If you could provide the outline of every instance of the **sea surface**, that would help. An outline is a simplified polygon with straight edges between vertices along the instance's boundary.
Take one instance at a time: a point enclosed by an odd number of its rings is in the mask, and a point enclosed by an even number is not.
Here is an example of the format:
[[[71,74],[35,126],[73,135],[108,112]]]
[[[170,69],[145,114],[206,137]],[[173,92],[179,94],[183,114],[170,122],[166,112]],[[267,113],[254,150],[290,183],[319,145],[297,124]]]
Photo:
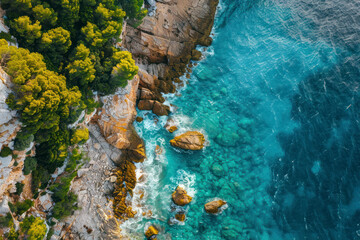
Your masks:
[[[179,86],[178,93],[166,96],[167,103],[172,105],[173,112],[170,117],[180,129],[171,134],[163,128],[169,117],[157,117],[148,111],[139,111],[139,115],[144,117],[144,121],[134,125],[145,142],[148,158],[143,164],[138,164],[137,174],[140,179],[135,190],[134,207],[138,212],[138,217],[125,223],[123,227],[135,239],[144,239],[144,231],[151,223],[161,231],[157,239],[187,240],[268,239],[280,240],[295,239],[318,239],[331,240],[360,239],[360,50],[360,0],[222,0],[218,10],[213,31],[214,42],[210,48],[198,48],[204,52],[204,58],[193,67],[190,79],[182,78],[185,86]],[[192,152],[179,150],[170,146],[169,141],[175,136],[190,130],[196,130],[206,134],[207,146],[201,151]],[[189,205],[183,208],[174,206],[171,200],[171,194],[180,183],[194,199]],[[207,214],[203,208],[204,204],[216,198],[224,199],[228,204],[227,209],[215,216]],[[186,212],[186,221],[182,223],[173,220],[175,213],[180,211]],[[157,144],[162,149],[162,153],[155,154]]]

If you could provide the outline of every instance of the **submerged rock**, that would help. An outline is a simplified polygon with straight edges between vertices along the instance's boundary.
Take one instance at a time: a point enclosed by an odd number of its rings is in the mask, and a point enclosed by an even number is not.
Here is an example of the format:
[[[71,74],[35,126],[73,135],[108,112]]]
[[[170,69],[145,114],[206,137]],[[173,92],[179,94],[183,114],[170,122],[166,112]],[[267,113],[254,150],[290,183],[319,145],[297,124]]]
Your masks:
[[[188,204],[192,201],[192,197],[188,195],[187,194],[186,190],[179,186],[178,186],[174,192],[173,191],[172,197],[173,201],[175,204],[180,206],[184,206]]]
[[[199,132],[195,131],[190,131],[176,137],[170,141],[170,144],[175,147],[188,150],[200,150],[204,148],[205,138],[203,134]]]
[[[222,146],[229,147],[233,147],[237,145],[239,140],[240,140],[240,136],[236,133],[236,131],[225,130],[218,134],[216,138],[215,139],[216,143],[217,143]]]
[[[204,207],[206,212],[212,214],[216,214],[220,212],[221,211],[221,207],[227,204],[227,202],[220,199],[221,200],[210,201],[212,202],[206,203]]]

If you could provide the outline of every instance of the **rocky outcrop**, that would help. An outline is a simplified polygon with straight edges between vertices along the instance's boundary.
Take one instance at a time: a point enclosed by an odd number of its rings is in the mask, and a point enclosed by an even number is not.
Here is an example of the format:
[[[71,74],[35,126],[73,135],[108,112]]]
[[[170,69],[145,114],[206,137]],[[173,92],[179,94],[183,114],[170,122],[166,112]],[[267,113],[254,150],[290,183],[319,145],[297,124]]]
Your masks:
[[[219,200],[215,200],[208,203],[206,203],[204,207],[206,212],[212,214],[216,214],[221,212],[221,208],[228,203],[225,203],[227,202],[220,199]]]
[[[124,43],[124,47],[130,51],[136,59],[137,63],[143,71],[139,71],[140,81],[139,102],[138,106],[140,110],[151,110],[160,116],[169,114],[170,109],[162,104],[164,101],[159,92],[168,93],[174,93],[176,89],[172,81],[178,81],[179,77],[184,74],[187,68],[187,64],[192,60],[196,61],[201,59],[201,52],[195,50],[196,45],[200,45],[209,46],[212,41],[210,34],[213,24],[217,5],[219,0],[164,0],[156,2],[156,12],[145,17],[142,24],[135,29],[128,24],[125,31]]]
[[[199,150],[203,149],[205,141],[205,138],[203,134],[199,132],[195,131],[190,131],[175,137],[174,139],[170,140],[170,144],[175,147],[187,150]]]
[[[112,211],[112,205],[107,196],[111,195],[114,189],[114,184],[111,178],[116,175],[113,171],[116,167],[114,162],[118,162],[121,156],[121,151],[108,143],[102,135],[98,126],[94,124],[89,126],[90,137],[86,144],[82,145],[82,151],[87,153],[89,160],[78,172],[78,177],[73,180],[70,190],[78,195],[78,199],[77,204],[78,208],[73,215],[65,219],[62,223],[64,229],[71,228],[71,233],[75,239],[121,239],[121,232],[118,226],[119,225],[114,216],[110,214]],[[92,229],[90,233],[88,229]]]
[[[180,186],[178,186],[175,191],[174,191],[172,195],[172,199],[175,204],[180,206],[184,206],[188,204],[192,201],[192,197],[188,195],[186,190]]]
[[[125,47],[129,49],[135,56],[143,56],[147,57],[150,63],[166,63],[172,65],[179,63],[187,63],[191,57],[191,52],[197,44],[209,46],[212,40],[209,36],[212,28],[215,13],[218,0],[169,0],[165,1],[159,1],[155,4],[157,8],[155,16],[149,16],[145,17],[143,23],[136,29],[128,26],[126,30]]]
[[[133,131],[128,131],[133,122],[136,116],[136,96],[138,88],[139,82],[139,77],[135,76],[133,80],[129,81],[127,86],[124,88],[118,88],[115,94],[106,96],[101,98],[103,105],[102,109],[98,112],[97,121],[99,127],[103,135],[108,143],[119,149],[127,149],[130,147],[131,143],[130,139],[132,138]]]
[[[143,70],[139,70],[139,73],[138,73],[140,80],[138,95],[138,105],[139,110],[152,110],[153,113],[159,116],[169,115],[170,111],[170,107],[162,103],[166,100],[161,96],[160,90],[161,88],[160,82],[157,77],[149,74]]]

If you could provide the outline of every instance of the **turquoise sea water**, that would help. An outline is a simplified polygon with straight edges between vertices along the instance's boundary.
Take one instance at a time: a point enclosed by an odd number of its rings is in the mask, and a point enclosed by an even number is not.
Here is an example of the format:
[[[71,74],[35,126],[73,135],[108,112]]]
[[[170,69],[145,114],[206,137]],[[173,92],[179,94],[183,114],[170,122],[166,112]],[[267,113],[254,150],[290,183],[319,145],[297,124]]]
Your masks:
[[[126,228],[134,239],[143,239],[144,228],[153,223],[160,231],[159,239],[360,239],[360,154],[359,93],[360,2],[345,0],[302,0],[268,0],[248,1],[223,0],[218,12],[214,29],[214,41],[211,47],[203,49],[205,58],[194,67],[190,79],[183,79],[187,84],[175,95],[167,96],[168,103],[173,104],[171,117],[180,129],[171,135],[164,127],[168,117],[159,118],[146,111],[138,113],[146,119],[135,126],[145,142],[148,158],[145,163],[138,165],[138,177],[142,176],[134,192],[145,192],[144,198],[134,197],[139,216],[151,209],[147,217],[139,217],[126,223]],[[197,130],[204,133],[208,142],[205,150],[197,152],[180,151],[169,146],[169,139],[188,130]],[[171,194],[178,184],[182,184],[194,199],[185,209],[174,206],[171,201]],[[203,209],[204,204],[215,198],[222,198],[228,202],[228,208],[216,216],[207,215]],[[179,211],[185,211],[187,218],[184,224],[170,224],[169,220]],[[163,152],[159,155],[155,154],[156,145],[162,146]]]

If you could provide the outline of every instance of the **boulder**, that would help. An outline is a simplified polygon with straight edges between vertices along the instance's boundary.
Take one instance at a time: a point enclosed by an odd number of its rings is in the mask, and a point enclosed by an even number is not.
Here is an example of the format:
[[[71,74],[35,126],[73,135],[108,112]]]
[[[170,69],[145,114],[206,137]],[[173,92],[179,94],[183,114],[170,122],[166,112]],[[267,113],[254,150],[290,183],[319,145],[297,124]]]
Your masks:
[[[203,149],[205,141],[205,138],[203,134],[197,131],[190,131],[175,137],[174,139],[170,140],[170,144],[175,147],[188,150],[199,150]]]
[[[143,118],[138,116],[137,118],[136,116],[136,121],[140,123],[141,122],[143,121]]]
[[[172,195],[172,199],[175,204],[180,206],[184,206],[188,204],[192,201],[192,197],[188,195],[187,194],[186,190],[184,189],[180,186],[178,186],[175,191],[174,191]]]
[[[169,115],[170,111],[170,107],[163,104],[155,100],[140,100],[138,103],[138,108],[141,110],[152,110],[154,114],[155,114],[159,116]]]
[[[206,203],[204,207],[206,212],[212,214],[216,214],[220,212],[221,211],[221,207],[227,204],[226,201],[224,201],[220,199],[221,200],[215,200],[208,203]]]
[[[153,226],[149,226],[145,233],[146,238],[150,239],[151,237],[158,234],[160,232]]]
[[[183,213],[178,213],[175,215],[175,219],[176,219],[181,222],[184,222],[186,218],[186,215]]]

